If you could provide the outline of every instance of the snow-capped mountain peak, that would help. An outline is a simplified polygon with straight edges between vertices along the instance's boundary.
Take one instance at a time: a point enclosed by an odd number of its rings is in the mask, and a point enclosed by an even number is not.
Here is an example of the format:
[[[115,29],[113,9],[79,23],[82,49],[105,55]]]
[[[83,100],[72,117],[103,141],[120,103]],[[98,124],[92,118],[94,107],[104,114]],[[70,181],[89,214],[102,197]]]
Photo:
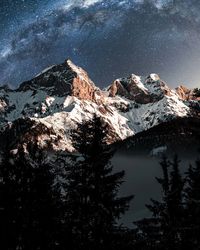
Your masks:
[[[44,70],[33,79],[22,84],[15,90],[0,88],[0,127],[2,131],[1,136],[5,135],[5,131],[13,131],[16,138],[10,147],[14,147],[21,142],[24,145],[35,142],[42,147],[50,148],[54,150],[73,151],[74,149],[71,136],[79,124],[92,119],[94,115],[99,116],[104,124],[106,124],[109,129],[107,137],[107,143],[113,143],[148,129],[161,123],[175,119],[179,117],[198,116],[197,107],[200,103],[194,98],[190,99],[191,94],[183,88],[179,88],[175,90],[171,90],[164,81],[163,82],[157,74],[151,74],[143,82],[142,77],[133,74],[126,78],[121,78],[116,80],[104,91],[98,89],[89,77],[86,71],[67,60],[63,64],[51,66]],[[183,99],[183,93],[189,96]]]
[[[114,81],[109,88],[110,96],[113,96],[118,95],[123,96],[138,103],[145,104],[157,101],[161,99],[166,95],[172,95],[172,90],[168,87],[166,83],[160,79],[160,78],[157,74],[153,73],[154,74],[150,74],[142,83],[142,78],[138,76],[133,74],[129,77],[125,78],[121,78]]]
[[[34,78],[32,80],[25,82],[21,84],[18,90],[19,91],[35,90],[39,90],[45,89],[50,95],[55,94],[61,96],[70,95],[75,96],[81,99],[92,100],[94,96],[94,93],[97,88],[93,82],[89,77],[86,71],[72,63],[71,60],[66,60],[63,64],[51,66],[44,70]]]
[[[155,82],[160,80],[160,78],[158,74],[152,73],[147,77],[146,82]]]

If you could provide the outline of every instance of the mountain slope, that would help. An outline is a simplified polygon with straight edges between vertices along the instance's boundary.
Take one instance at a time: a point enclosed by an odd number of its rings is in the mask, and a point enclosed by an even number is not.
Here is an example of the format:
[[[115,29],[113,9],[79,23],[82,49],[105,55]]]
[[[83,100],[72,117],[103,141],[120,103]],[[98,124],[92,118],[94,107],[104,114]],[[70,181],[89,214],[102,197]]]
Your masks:
[[[160,155],[163,153],[167,153],[168,157],[170,155],[174,156],[175,153],[181,157],[185,157],[193,155],[196,157],[200,148],[200,118],[188,117],[178,118],[174,120],[162,123],[147,130],[139,133],[132,137],[130,137],[119,144],[119,152],[127,154],[142,154],[155,156]]]
[[[34,142],[42,147],[54,150],[70,151],[74,151],[72,139],[72,134],[80,123],[92,119],[94,114],[101,117],[102,123],[106,124],[109,129],[108,134],[106,139],[109,144],[125,139],[138,133],[147,130],[164,122],[168,122],[181,117],[198,117],[199,113],[199,100],[195,96],[192,90],[185,89],[180,87],[176,90],[172,90],[155,74],[151,74],[146,79],[132,74],[130,77],[117,79],[104,91],[97,88],[86,72],[81,68],[76,66],[69,59],[62,64],[49,67],[42,72],[33,79],[23,83],[16,90],[12,90],[4,86],[0,88],[0,121],[1,137],[1,141],[6,141],[5,135],[10,135],[11,141],[15,141],[10,148],[15,149],[20,143],[26,148],[28,144]]]

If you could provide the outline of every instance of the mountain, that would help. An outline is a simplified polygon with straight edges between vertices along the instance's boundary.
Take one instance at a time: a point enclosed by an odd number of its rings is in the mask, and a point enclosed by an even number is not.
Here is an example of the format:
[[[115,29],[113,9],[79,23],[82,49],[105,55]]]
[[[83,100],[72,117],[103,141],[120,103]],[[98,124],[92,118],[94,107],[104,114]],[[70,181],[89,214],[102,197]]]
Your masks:
[[[25,151],[30,144],[37,143],[40,147],[55,151],[63,151],[72,152],[76,150],[73,146],[72,140],[72,136],[78,125],[93,118],[94,114],[101,117],[102,123],[106,124],[109,129],[106,140],[109,145],[135,136],[161,124],[183,118],[199,119],[200,111],[200,100],[196,90],[190,90],[185,87],[181,86],[173,90],[156,74],[151,74],[145,78],[133,74],[129,77],[117,79],[109,86],[104,90],[98,89],[83,69],[73,64],[70,60],[66,60],[65,62],[59,65],[54,65],[46,69],[31,80],[21,84],[17,89],[13,90],[4,85],[0,89],[0,146],[2,147],[8,144],[10,149],[15,153],[19,145],[23,145]]]
[[[178,154],[179,158],[185,158],[189,159],[191,158],[195,159],[198,154],[200,147],[200,119],[193,117],[187,117],[181,118],[174,119],[170,121],[162,123],[145,131],[140,132],[133,136],[128,138],[122,142],[118,143],[119,148],[118,153],[123,154],[130,155],[161,156],[165,153],[168,157],[172,157],[176,154]]]

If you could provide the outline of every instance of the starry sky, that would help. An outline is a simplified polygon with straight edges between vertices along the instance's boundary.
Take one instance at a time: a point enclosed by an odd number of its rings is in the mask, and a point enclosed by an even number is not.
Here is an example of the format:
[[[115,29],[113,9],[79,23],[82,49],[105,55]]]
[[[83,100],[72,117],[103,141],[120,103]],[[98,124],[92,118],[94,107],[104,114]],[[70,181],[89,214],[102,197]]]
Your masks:
[[[97,86],[104,87],[111,83],[115,78],[126,76],[132,73],[145,76],[151,73],[158,73],[170,86],[174,87],[183,84],[189,87],[199,87],[200,81],[200,0],[195,0],[78,0],[0,0],[0,85],[5,84],[16,87],[23,81],[33,78],[39,72],[50,65],[61,63],[67,58],[86,69]]]

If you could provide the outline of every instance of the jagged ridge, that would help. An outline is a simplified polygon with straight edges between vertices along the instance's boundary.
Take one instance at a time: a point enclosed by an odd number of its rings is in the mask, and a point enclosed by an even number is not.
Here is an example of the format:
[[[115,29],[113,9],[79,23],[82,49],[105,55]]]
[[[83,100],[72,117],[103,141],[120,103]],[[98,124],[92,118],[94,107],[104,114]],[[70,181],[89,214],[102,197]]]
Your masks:
[[[144,79],[133,74],[130,77],[117,79],[104,91],[97,88],[86,72],[81,68],[76,66],[69,59],[62,64],[49,67],[31,80],[21,84],[18,89],[14,90],[5,87],[0,89],[0,126],[2,133],[9,128],[17,132],[17,128],[28,121],[32,124],[28,129],[37,131],[40,126],[46,133],[32,133],[36,142],[42,147],[49,146],[54,150],[74,151],[71,141],[71,131],[76,128],[78,124],[91,119],[95,113],[101,117],[103,123],[106,123],[109,128],[109,132],[107,138],[107,143],[113,143],[120,140],[123,140],[133,135],[162,123],[168,121],[181,117],[198,117],[199,113],[199,100],[195,95],[193,90],[189,90],[181,86],[175,90],[170,89],[165,82],[161,80],[157,74],[152,74]],[[27,144],[29,140],[33,140],[33,136],[27,136],[27,130],[26,135],[22,132],[21,136],[27,139],[22,142]],[[17,122],[18,118],[24,121],[21,123]]]

